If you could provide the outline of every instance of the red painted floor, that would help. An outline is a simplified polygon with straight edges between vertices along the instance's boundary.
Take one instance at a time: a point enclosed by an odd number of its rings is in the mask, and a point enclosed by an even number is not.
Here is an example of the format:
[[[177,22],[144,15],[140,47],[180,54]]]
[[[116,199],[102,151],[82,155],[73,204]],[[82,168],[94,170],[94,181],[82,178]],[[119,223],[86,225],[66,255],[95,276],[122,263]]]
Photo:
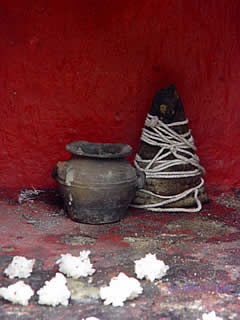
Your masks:
[[[19,204],[2,198],[0,202],[0,214],[1,218],[0,233],[0,286],[5,286],[17,282],[4,276],[3,271],[15,255],[22,255],[29,258],[36,258],[36,263],[31,277],[25,280],[36,291],[59,270],[55,263],[62,253],[70,253],[77,256],[82,249],[88,249],[92,252],[90,258],[96,271],[90,284],[86,278],[73,282],[69,279],[68,286],[81,287],[79,294],[72,299],[68,307],[51,307],[38,305],[36,295],[31,299],[28,307],[13,305],[0,298],[0,319],[81,319],[94,316],[102,320],[118,319],[189,320],[202,319],[202,314],[214,310],[218,316],[225,320],[230,319],[240,319],[240,213],[240,194],[237,190],[224,194],[214,190],[208,190],[211,200],[199,214],[161,214],[129,210],[128,215],[119,223],[98,226],[79,224],[66,217],[53,190],[41,194],[36,199]],[[134,261],[144,256],[149,252],[154,253],[170,267],[166,276],[162,279],[153,283],[142,279],[143,294],[134,300],[125,303],[124,307],[104,306],[103,301],[91,292],[109,283],[110,279],[121,271],[130,276],[134,276]]]

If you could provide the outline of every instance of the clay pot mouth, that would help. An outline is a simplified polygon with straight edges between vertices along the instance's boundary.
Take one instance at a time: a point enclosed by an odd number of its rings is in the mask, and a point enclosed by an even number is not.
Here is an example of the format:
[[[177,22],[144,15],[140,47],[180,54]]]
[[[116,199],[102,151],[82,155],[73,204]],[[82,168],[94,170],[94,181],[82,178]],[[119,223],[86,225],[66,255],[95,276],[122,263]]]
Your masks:
[[[74,155],[82,156],[86,157],[99,158],[110,159],[119,158],[123,158],[130,155],[132,151],[132,147],[130,145],[122,143],[93,143],[86,141],[76,141],[66,145],[66,150]]]

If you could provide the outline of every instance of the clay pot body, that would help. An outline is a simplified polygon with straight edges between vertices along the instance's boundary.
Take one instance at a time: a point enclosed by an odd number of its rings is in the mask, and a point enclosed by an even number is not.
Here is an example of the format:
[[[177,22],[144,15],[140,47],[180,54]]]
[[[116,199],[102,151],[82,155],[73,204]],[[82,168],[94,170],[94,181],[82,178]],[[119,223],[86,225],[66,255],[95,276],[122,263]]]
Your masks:
[[[128,206],[134,197],[136,192],[137,182],[138,181],[136,171],[125,158],[130,154],[132,150],[130,146],[125,144],[109,144],[91,143],[84,141],[77,141],[66,146],[66,150],[72,152],[72,158],[64,162],[58,162],[52,173],[53,177],[57,182],[60,193],[64,201],[65,210],[70,217],[75,221],[83,223],[96,224],[110,223],[118,221],[127,213]]]

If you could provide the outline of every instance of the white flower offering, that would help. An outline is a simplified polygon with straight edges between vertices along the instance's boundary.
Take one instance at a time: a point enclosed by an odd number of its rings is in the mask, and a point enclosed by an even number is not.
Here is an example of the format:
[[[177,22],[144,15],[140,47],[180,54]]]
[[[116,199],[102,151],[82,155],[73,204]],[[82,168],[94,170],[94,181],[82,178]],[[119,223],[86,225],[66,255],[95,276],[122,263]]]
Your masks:
[[[220,317],[216,316],[216,315],[215,311],[213,311],[207,314],[208,313],[204,313],[202,316],[202,320],[224,320]]]
[[[66,306],[68,305],[68,301],[70,297],[70,292],[66,285],[66,279],[64,275],[60,273],[56,273],[56,276],[49,281],[46,281],[44,286],[39,290],[37,292],[38,296],[39,294],[39,299],[38,303],[41,304],[55,306],[59,304]]]
[[[156,279],[160,279],[164,276],[166,275],[167,271],[169,268],[162,260],[157,259],[155,254],[148,253],[145,257],[135,261],[135,272],[137,276],[138,279],[141,279],[146,278],[146,279],[151,281],[152,282]]]
[[[73,256],[70,254],[62,254],[61,257],[56,263],[59,264],[59,271],[72,278],[77,279],[80,277],[86,277],[93,274],[96,270],[92,268],[92,265],[88,256],[89,256],[90,252],[89,250],[83,250],[82,252],[81,250],[79,257]]]
[[[100,288],[100,295],[101,299],[105,300],[104,303],[106,305],[112,304],[114,306],[123,306],[126,300],[130,300],[135,298],[142,293],[143,290],[139,282],[139,281],[134,278],[129,277],[123,273],[121,272],[118,276],[111,279],[109,286]]]
[[[15,256],[12,261],[4,271],[5,274],[11,279],[15,278],[16,277],[21,278],[25,278],[29,277],[32,271],[34,263],[35,263],[35,259],[26,259],[25,257],[19,256]]]
[[[13,303],[14,304],[20,304],[25,306],[28,305],[29,300],[34,294],[34,292],[30,286],[25,284],[23,281],[19,281],[16,283],[11,285],[6,288],[3,288],[5,287],[0,288],[0,296],[1,296],[5,299]]]

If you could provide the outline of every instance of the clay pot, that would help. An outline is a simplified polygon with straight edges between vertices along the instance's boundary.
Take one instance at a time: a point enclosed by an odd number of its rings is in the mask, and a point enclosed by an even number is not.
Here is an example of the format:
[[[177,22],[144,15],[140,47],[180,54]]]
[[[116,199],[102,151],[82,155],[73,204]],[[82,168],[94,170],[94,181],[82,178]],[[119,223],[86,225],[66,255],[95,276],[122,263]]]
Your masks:
[[[78,141],[67,145],[66,150],[72,153],[71,159],[64,162],[58,162],[52,172],[52,176],[57,182],[60,193],[64,201],[65,210],[70,217],[75,221],[83,223],[96,224],[110,223],[118,221],[127,213],[128,206],[134,197],[137,188],[142,188],[144,184],[144,176],[133,168],[125,158],[132,152],[132,148],[126,144],[91,143],[84,141]]]

